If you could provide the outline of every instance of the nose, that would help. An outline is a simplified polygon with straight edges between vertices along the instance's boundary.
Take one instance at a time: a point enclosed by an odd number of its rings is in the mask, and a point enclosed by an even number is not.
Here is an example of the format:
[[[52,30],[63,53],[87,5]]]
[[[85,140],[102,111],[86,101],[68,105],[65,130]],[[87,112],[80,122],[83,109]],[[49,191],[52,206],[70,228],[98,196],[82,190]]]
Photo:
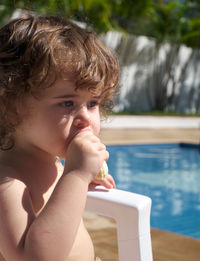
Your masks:
[[[74,126],[78,127],[79,128],[84,128],[89,126],[90,124],[90,116],[88,110],[86,106],[81,106],[77,111],[74,117],[74,121],[73,122]]]

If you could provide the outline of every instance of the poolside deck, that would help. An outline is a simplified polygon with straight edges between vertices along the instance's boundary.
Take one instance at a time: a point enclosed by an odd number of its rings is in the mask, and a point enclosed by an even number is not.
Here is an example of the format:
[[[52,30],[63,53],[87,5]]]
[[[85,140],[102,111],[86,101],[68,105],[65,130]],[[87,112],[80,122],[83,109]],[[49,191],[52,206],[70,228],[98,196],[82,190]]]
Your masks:
[[[150,128],[152,129],[103,129],[101,133],[101,139],[106,144],[125,144],[148,143],[169,143],[180,142],[199,143],[200,135],[198,128],[174,128],[156,129]],[[163,231],[156,229],[152,229],[151,232],[153,253],[154,261],[195,261],[200,260],[200,240],[196,240],[191,238]],[[92,213],[85,213],[84,218],[85,223],[94,242],[96,254],[101,257],[103,261],[118,261],[117,244],[117,238],[116,225],[113,220],[98,216]]]

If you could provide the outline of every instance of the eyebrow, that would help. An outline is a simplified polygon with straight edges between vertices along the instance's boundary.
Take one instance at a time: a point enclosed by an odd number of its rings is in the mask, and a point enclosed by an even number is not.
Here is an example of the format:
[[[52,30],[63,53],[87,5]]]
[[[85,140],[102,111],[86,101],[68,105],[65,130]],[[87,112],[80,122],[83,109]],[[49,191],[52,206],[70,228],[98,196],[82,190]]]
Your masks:
[[[61,98],[59,99],[64,98],[71,98],[79,96],[75,94],[70,94],[68,95],[63,95],[55,97],[55,99],[58,99]]]
[[[76,94],[70,94],[68,95],[63,95],[55,97],[55,99],[61,99],[68,98],[66,99],[72,98],[80,96]],[[90,98],[96,99],[100,99],[101,98],[100,94],[99,96],[93,96]]]

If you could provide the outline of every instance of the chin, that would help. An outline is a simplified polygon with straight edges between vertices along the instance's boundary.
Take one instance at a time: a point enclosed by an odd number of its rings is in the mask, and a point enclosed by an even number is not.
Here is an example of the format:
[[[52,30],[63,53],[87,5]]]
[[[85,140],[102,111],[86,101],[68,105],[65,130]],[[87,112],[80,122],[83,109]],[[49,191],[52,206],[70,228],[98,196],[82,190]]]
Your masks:
[[[66,156],[62,155],[57,157],[61,158],[60,159],[65,161],[66,160]]]
[[[60,158],[62,160],[66,160],[66,151],[62,151],[62,152],[56,154],[56,156]]]

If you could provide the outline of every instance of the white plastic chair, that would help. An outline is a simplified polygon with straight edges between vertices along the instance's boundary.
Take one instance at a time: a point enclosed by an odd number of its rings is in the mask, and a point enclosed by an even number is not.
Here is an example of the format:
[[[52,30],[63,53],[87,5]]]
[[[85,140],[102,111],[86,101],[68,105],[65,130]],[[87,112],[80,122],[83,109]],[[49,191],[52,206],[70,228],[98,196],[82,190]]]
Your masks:
[[[115,189],[109,190],[101,186],[96,187],[88,191],[88,196],[86,206],[86,210],[94,212],[97,214],[115,219],[117,226],[118,247],[119,261],[153,261],[152,250],[150,232],[150,219],[151,203],[151,199],[145,196],[121,190]]]

